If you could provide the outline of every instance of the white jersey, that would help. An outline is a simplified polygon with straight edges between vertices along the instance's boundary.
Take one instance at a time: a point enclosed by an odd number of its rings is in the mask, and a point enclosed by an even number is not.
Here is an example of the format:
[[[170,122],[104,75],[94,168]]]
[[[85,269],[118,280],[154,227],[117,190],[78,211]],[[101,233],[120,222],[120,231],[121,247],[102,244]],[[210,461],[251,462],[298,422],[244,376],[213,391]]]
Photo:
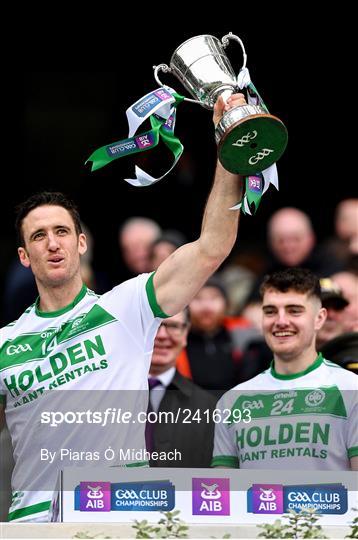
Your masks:
[[[47,515],[59,470],[66,466],[133,464],[133,460],[124,452],[119,464],[117,458],[107,461],[103,459],[103,451],[110,446],[113,451],[145,449],[144,436],[145,423],[137,423],[135,415],[147,408],[147,379],[156,332],[164,314],[156,303],[152,275],[143,274],[120,285],[100,297],[84,286],[72,304],[61,310],[50,313],[40,312],[36,304],[27,309],[19,319],[1,330],[0,343],[0,398],[5,405],[6,420],[11,435],[15,462],[12,480],[13,498],[8,520],[24,520]],[[94,411],[102,411],[102,422],[105,409],[113,412],[114,407],[132,415],[133,421],[116,425],[105,425],[95,424]],[[69,420],[56,425],[50,425],[51,413],[60,412]],[[56,456],[51,464],[49,452]],[[55,419],[61,420],[60,413]],[[64,447],[68,452],[62,453]]]
[[[319,355],[315,362],[304,372],[289,376],[277,374],[272,367],[250,380],[237,386],[225,394],[219,401],[217,407],[221,410],[224,421],[216,424],[214,448],[212,466],[239,467],[244,469],[339,470],[350,470],[350,457],[358,456],[358,402],[357,398],[358,376],[324,359]]]

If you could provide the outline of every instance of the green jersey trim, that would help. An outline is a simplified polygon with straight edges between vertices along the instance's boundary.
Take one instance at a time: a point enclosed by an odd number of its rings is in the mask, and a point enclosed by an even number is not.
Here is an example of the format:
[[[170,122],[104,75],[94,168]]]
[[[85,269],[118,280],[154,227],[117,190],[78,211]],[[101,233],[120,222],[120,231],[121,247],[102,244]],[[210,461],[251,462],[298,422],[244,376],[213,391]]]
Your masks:
[[[320,367],[324,360],[321,353],[319,353],[315,361],[305,370],[298,373],[286,375],[280,374],[276,372],[274,365],[274,359],[271,363],[271,367],[270,372],[273,377],[280,380],[291,380],[299,378],[315,370]]]
[[[147,461],[141,461],[143,462],[138,462],[130,463],[125,465],[126,468],[133,467],[149,467],[149,462]]]
[[[352,447],[348,449],[348,457],[350,458],[358,456],[358,446],[356,447]]]
[[[81,290],[72,302],[63,308],[56,311],[48,312],[40,311],[39,307],[40,297],[38,297],[35,303],[35,312],[37,316],[47,318],[51,318],[59,316],[71,310],[83,299],[87,292],[87,288],[85,284],[83,284]]]
[[[5,405],[6,401],[6,395],[4,395],[0,394],[0,404],[1,404]]]
[[[146,285],[146,291],[149,303],[154,316],[154,317],[167,318],[169,317],[161,308],[157,302],[153,281],[155,272],[153,272],[148,279]]]
[[[39,503],[26,507],[18,509],[13,511],[8,514],[8,521],[10,521],[24,517],[34,514],[49,510],[50,509],[51,501],[44,501],[46,502]]]
[[[237,457],[233,456],[214,456],[211,462],[211,467],[223,466],[233,468],[239,468],[239,461]]]

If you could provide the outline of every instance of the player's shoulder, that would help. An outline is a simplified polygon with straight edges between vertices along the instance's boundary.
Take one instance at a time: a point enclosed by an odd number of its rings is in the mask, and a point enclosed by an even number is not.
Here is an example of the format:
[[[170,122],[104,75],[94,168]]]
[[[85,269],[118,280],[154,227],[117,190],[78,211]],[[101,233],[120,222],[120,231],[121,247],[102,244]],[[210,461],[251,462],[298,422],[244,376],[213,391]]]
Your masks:
[[[12,338],[10,337],[15,336],[20,333],[21,333],[29,327],[31,327],[31,321],[33,320],[33,316],[35,308],[35,303],[26,308],[19,318],[7,324],[0,329],[1,340],[1,344],[7,339]]]
[[[358,389],[358,375],[329,360],[324,358],[323,359],[322,366],[330,375],[339,388],[341,386],[348,389],[352,387],[352,389]]]
[[[135,291],[139,288],[146,288],[148,283],[149,279],[153,274],[149,273],[144,273],[124,281],[116,285],[110,290],[105,293],[100,298],[105,299],[111,296],[119,294],[124,294],[127,292]]]

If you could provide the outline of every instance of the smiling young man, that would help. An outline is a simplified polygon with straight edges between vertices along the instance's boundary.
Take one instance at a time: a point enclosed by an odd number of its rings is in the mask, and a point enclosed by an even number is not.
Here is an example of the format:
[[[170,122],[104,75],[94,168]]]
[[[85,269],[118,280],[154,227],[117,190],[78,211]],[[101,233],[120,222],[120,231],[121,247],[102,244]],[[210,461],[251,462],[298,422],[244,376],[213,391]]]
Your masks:
[[[257,469],[287,469],[358,470],[358,403],[357,398],[358,376],[323,358],[315,349],[316,335],[326,319],[326,311],[322,306],[319,279],[309,271],[297,268],[293,268],[267,276],[261,286],[263,315],[262,324],[265,339],[273,354],[272,367],[250,380],[237,386],[223,396],[218,404],[218,408],[232,411],[227,421],[216,425],[212,466],[235,467]]]
[[[99,412],[109,396],[113,393],[117,409],[121,398],[125,401],[123,407],[135,420],[142,400],[125,391],[147,391],[147,378],[155,336],[162,319],[180,312],[231,251],[236,239],[239,213],[228,210],[241,199],[241,183],[238,176],[227,173],[218,162],[213,186],[207,204],[199,239],[181,247],[162,263],[155,274],[142,274],[119,285],[101,297],[86,288],[80,275],[80,257],[86,250],[86,239],[81,230],[78,213],[73,204],[58,193],[45,193],[33,196],[18,209],[17,224],[19,243],[18,251],[21,263],[33,270],[39,293],[38,300],[16,321],[0,331],[0,395],[13,445],[15,464],[12,480],[13,498],[9,519],[46,521],[58,470],[73,465],[72,456],[82,456],[97,461],[94,449],[103,450],[104,444],[115,449],[144,449],[144,422],[122,423],[119,438],[110,426],[101,435],[92,423],[84,435],[79,433],[79,426],[62,424],[56,427],[46,424],[50,413],[66,413],[69,420],[75,414],[81,425],[88,409]],[[214,125],[218,122],[225,111],[245,103],[243,94],[230,96],[226,104],[220,97],[214,108]],[[63,445],[72,452],[63,460],[58,458]],[[80,460],[75,460],[77,465],[89,464]]]

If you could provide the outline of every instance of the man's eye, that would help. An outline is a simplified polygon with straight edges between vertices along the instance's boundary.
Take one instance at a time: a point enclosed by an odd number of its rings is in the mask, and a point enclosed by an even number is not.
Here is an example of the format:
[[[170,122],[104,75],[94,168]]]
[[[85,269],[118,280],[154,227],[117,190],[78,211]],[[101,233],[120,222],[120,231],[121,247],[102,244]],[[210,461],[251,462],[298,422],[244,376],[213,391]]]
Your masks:
[[[65,229],[58,229],[57,233],[61,235],[66,234],[67,232],[67,230]]]
[[[36,234],[35,234],[33,238],[35,239],[33,240],[36,240],[41,239],[44,235],[44,233],[38,233]]]

